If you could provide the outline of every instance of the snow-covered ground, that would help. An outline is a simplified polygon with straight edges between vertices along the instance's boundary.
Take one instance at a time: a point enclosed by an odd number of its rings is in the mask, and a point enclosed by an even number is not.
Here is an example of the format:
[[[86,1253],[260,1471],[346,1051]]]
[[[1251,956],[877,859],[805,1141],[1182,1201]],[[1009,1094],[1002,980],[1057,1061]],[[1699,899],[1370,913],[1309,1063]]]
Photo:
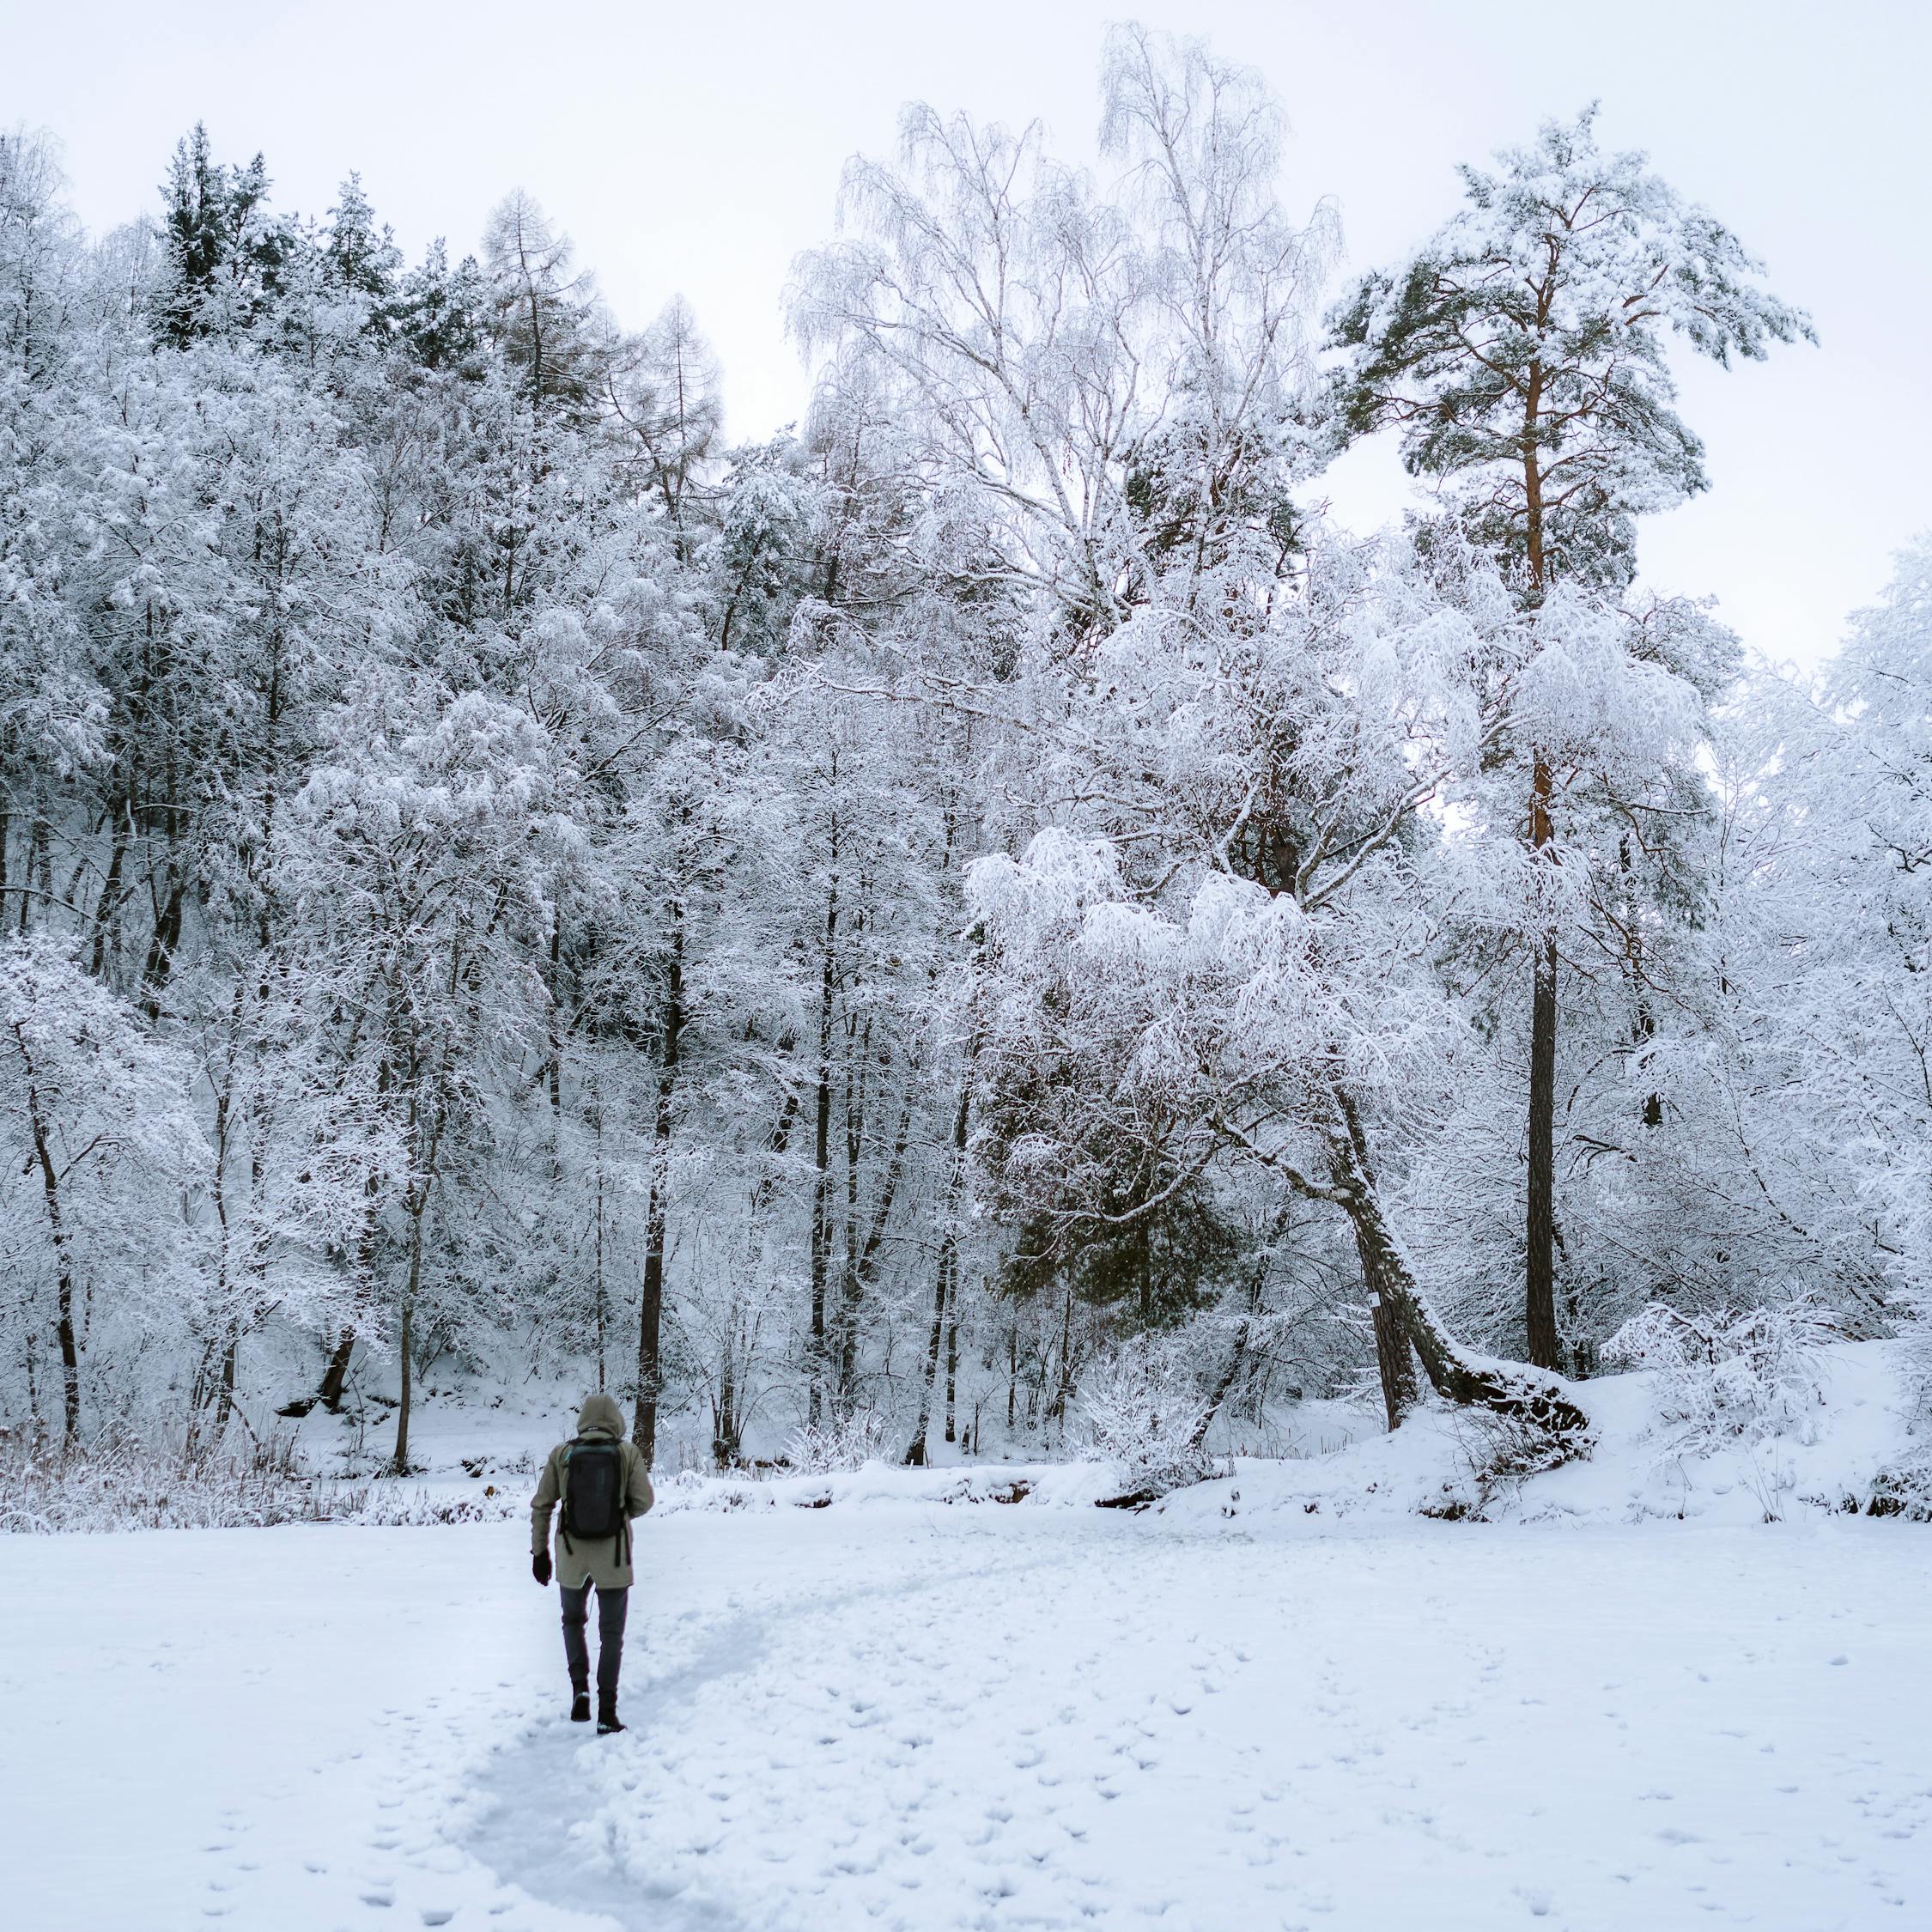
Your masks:
[[[598,1742],[565,1723],[554,1600],[531,1583],[518,1523],[0,1539],[0,1826],[8,1843],[0,1921],[18,1932],[162,1932],[218,1922],[258,1932],[361,1932],[416,1924],[536,1932],[611,1926],[659,1932],[1139,1926],[1493,1932],[1516,1923],[1623,1932],[1742,1923],[1794,1932],[1932,1923],[1932,1535],[1896,1520],[1510,1528],[1275,1509],[1255,1522],[1231,1499],[1238,1478],[1167,1514],[883,1501],[823,1509],[667,1510],[645,1527],[627,1679],[628,1735]]]

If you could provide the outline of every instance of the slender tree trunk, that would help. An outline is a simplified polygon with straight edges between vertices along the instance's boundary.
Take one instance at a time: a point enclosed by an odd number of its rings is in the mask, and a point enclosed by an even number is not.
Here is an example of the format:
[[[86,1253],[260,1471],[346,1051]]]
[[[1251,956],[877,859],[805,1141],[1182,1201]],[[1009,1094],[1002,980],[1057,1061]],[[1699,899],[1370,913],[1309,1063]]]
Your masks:
[[[734,1358],[727,1349],[720,1373],[719,1392],[714,1405],[713,1456],[715,1466],[721,1470],[730,1467],[739,1454],[739,1428],[737,1418],[737,1386]]]
[[[96,978],[104,978],[111,953],[118,955],[118,918],[131,825],[131,810],[125,801],[117,798],[109,807],[109,821],[112,828],[110,860],[93,919],[88,971]],[[111,932],[117,935],[110,944]]]
[[[1008,1343],[1008,1379],[1005,1425],[1007,1435],[1010,1439],[1017,1425],[1017,1400],[1018,1380],[1018,1314],[1009,1321]],[[952,1439],[949,1425],[948,1441]]]
[[[669,1158],[673,1118],[673,1099],[679,1071],[684,1010],[683,973],[684,942],[682,907],[673,904],[665,1002],[663,1040],[653,1122],[653,1149],[641,1309],[636,1393],[633,1438],[647,1469],[653,1465],[662,1384],[661,1330],[668,1203]]]
[[[39,1120],[33,1125],[36,1159],[41,1170],[45,1200],[56,1262],[57,1290],[57,1339],[61,1359],[64,1412],[64,1440],[70,1449],[76,1444],[80,1425],[80,1402],[78,1359],[75,1321],[76,1281],[69,1234],[64,1226],[58,1181]]]
[[[1289,1225],[1292,1206],[1285,1201],[1274,1221],[1269,1242],[1250,1275],[1245,1304],[1227,1360],[1191,1437],[1191,1446],[1199,1447],[1230,1397],[1245,1364],[1261,1308],[1273,1243],[1279,1241]]]
[[[607,1306],[605,1249],[605,1172],[602,1126],[602,1103],[600,1091],[595,1099],[595,1161],[594,1324],[597,1364],[597,1390],[601,1394],[606,1388]]]
[[[550,939],[548,981],[549,1009],[547,1017],[548,1053],[546,1083],[550,1110],[553,1181],[560,1184],[563,1177],[560,1136],[562,1109],[562,1067],[561,911],[553,907]]]
[[[373,1171],[365,1180],[361,1224],[354,1265],[351,1309],[366,1309],[372,1297],[379,1234],[377,1214],[378,1178]],[[325,1365],[316,1398],[331,1413],[339,1413],[343,1405],[347,1376],[358,1335],[356,1321],[352,1317],[343,1323],[335,1346]],[[387,1092],[391,1082],[387,1063],[378,1072],[378,1092]]]
[[[446,1113],[447,1064],[439,1069],[438,1090],[426,1142],[420,1137],[420,1115],[410,1141],[422,1151],[421,1171],[410,1200],[410,1229],[409,1267],[400,1321],[399,1402],[392,1473],[398,1477],[409,1474],[409,1435],[413,1395],[413,1319],[420,1292],[426,1221],[437,1180],[440,1137]]]
[[[236,1386],[239,1335],[231,1323],[222,1350],[213,1440],[217,1446],[222,1442],[234,1410]]]
[[[1552,1370],[1561,1367],[1561,1351],[1556,1319],[1554,1230],[1554,1128],[1558,1018],[1557,939],[1553,932],[1541,934],[1535,956],[1533,990],[1528,1107],[1526,1249],[1526,1321],[1528,1353],[1534,1364]],[[1551,844],[1552,778],[1548,763],[1539,756],[1534,769],[1531,844],[1539,855]]]
[[[64,1440],[70,1451],[77,1444],[80,1425],[78,1352],[75,1321],[76,1279],[58,1171],[52,1153],[52,1131],[39,1095],[34,1060],[22,1027],[13,1028],[26,1078],[27,1118],[33,1150],[33,1163],[39,1169],[55,1264],[57,1294],[57,1338],[61,1358],[64,1409]]]
[[[171,876],[171,884],[158,908],[142,975],[143,1010],[152,1024],[159,1022],[161,994],[165,989],[180,941],[186,881]]]
[[[848,1413],[856,1398],[857,1350],[862,1307],[877,1280],[884,1238],[904,1172],[913,1111],[912,1081],[908,1078],[894,1133],[893,1143],[863,1236],[854,1250],[853,1232],[859,1220],[856,1188],[848,1175],[847,1246],[848,1263],[840,1315],[840,1402]],[[860,1135],[848,1133],[848,1160],[855,1161],[860,1145]]]
[[[955,1112],[951,1140],[952,1157],[944,1200],[932,1315],[918,1414],[913,1437],[903,1460],[908,1466],[923,1466],[927,1461],[927,1441],[936,1390],[945,1315],[957,1272],[958,1221],[965,1172],[965,1153],[971,1094],[971,1072],[976,1054],[976,1043],[969,1048]]]
[[[54,896],[48,821],[51,808],[44,784],[37,781],[35,788],[35,811],[30,823],[25,880],[31,888],[37,873],[43,901],[51,908]],[[21,891],[19,931],[23,937],[29,930],[29,913],[33,896],[31,890]]]
[[[741,1460],[744,1381],[755,1359],[756,1332],[741,1335],[735,1308],[725,1330],[720,1370],[720,1394],[714,1406],[714,1459],[721,1470]],[[787,1090],[766,1144],[770,1163],[754,1187],[747,1219],[748,1275],[754,1280],[760,1264],[760,1248],[766,1220],[776,1191],[775,1163],[786,1152],[802,1108],[797,1089]],[[782,1045],[788,1054],[793,1044],[788,1038]]]
[[[1063,1289],[1062,1329],[1060,1340],[1059,1371],[1055,1382],[1054,1393],[1046,1408],[1044,1419],[1049,1422],[1058,1420],[1063,1427],[1075,1386],[1071,1346],[1071,1336],[1074,1296],[1072,1282],[1068,1281]]]
[[[945,1319],[951,1286],[951,1249],[950,1240],[943,1234],[941,1249],[935,1269],[933,1302],[923,1371],[920,1377],[919,1408],[913,1433],[902,1461],[908,1467],[924,1467],[927,1461],[927,1441],[938,1384],[945,1323]]]
[[[947,1284],[946,1364],[944,1439],[949,1445],[957,1443],[956,1415],[958,1358],[958,1273],[956,1266]]]
[[[838,878],[835,869],[829,888],[822,962],[821,999],[814,1121],[814,1171],[810,1246],[810,1376],[808,1423],[817,1427],[823,1418],[828,1364],[827,1303],[830,1258],[830,1189],[831,1050],[835,975],[835,943],[838,917]]]
[[[835,1373],[834,1413],[840,1417],[850,1416],[856,1400],[856,1365],[859,1315],[860,1173],[863,1145],[864,1110],[863,1085],[857,1076],[859,1053],[848,1050],[845,1070],[842,1117],[844,1155],[843,1258],[832,1323]]]
[[[1537,951],[1533,993],[1528,1158],[1527,1266],[1527,1336],[1528,1358],[1537,1366],[1554,1370],[1561,1368],[1561,1348],[1556,1320],[1554,1249],[1554,1120],[1558,1011],[1557,985],[1558,952],[1554,935],[1545,935]]]
[[[399,1477],[409,1473],[409,1438],[413,1390],[413,1341],[414,1286],[416,1278],[416,1255],[412,1239],[411,1293],[405,1298],[401,1313],[400,1338],[399,1403],[392,1473]]]
[[[413,1317],[420,1286],[424,1218],[428,1203],[428,1186],[412,1208],[409,1270],[401,1313],[399,1340],[399,1402],[392,1473],[399,1477],[410,1473],[409,1440],[413,1395]]]

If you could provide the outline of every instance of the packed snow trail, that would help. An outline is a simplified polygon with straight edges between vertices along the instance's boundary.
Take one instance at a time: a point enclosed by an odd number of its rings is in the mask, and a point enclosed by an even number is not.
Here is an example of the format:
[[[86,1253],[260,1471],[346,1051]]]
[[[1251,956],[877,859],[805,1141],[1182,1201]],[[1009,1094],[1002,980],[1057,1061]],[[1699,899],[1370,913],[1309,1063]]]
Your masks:
[[[554,1596],[530,1584],[519,1525],[0,1539],[0,1816],[15,1834],[7,1923],[27,1932],[371,1931],[417,1924],[533,1932],[844,1932],[852,1928],[1315,1928],[1485,1932],[1517,1923],[1600,1932],[1728,1924],[1820,1932],[1932,1921],[1932,1674],[1923,1668],[1932,1540],[1913,1525],[1857,1522],[1547,1530],[1425,1523],[1192,1527],[1078,1510],[885,1504],[653,1518],[627,1655],[624,1736],[588,1741],[566,1723]]]
[[[779,1928],[1162,1925],[1212,1932],[1236,1924],[1492,1929],[1515,1921],[1602,1929],[1736,1923],[1792,1929],[1906,1923],[1932,1907],[1932,1697],[1917,1667],[1920,1540],[1821,1532],[1504,1534],[1424,1528],[1369,1537],[1178,1538],[1060,1521],[963,1525],[1003,1545],[1054,1540],[1054,1560],[1009,1567],[963,1589],[943,1582],[793,1610],[768,1625],[739,1669],[695,1676],[648,1732],[578,1761],[595,1788],[581,1842],[702,1923]],[[873,1533],[882,1579],[904,1558],[884,1524]]]

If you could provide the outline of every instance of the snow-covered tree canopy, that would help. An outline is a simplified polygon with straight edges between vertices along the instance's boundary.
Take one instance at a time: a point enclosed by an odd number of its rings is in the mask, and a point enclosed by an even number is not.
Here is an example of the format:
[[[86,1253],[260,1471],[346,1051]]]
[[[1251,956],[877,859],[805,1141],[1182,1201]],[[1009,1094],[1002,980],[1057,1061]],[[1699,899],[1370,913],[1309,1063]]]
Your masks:
[[[1410,258],[1338,290],[1336,210],[1282,182],[1288,131],[1266,81],[1206,47],[1128,27],[1106,38],[1097,162],[1071,165],[1045,134],[909,106],[896,157],[849,164],[830,240],[798,262],[788,313],[815,373],[805,422],[736,442],[701,320],[680,298],[635,331],[605,304],[558,216],[513,189],[476,239],[406,260],[355,173],[315,220],[278,207],[268,157],[222,159],[218,128],[187,133],[143,217],[101,239],[73,221],[49,139],[0,137],[0,1151],[14,1162],[0,1304],[0,1418],[79,1440],[118,1421],[214,1431],[279,1406],[396,1400],[398,1467],[420,1379],[471,1367],[569,1371],[623,1396],[647,1453],[711,1455],[1073,1438],[1160,1412],[1144,1462],[1173,1475],[1302,1395],[1376,1393],[1392,1426],[1428,1388],[1577,1444],[1611,1337],[1779,1333],[1783,1308],[1864,1334],[1918,1321],[1932,1287],[1932,919],[1919,896],[1932,847],[1932,553],[1921,547],[1815,686],[1757,671],[1690,586],[1639,585],[1640,522],[1708,484],[1672,358],[1753,358],[1811,332],[1728,229],[1634,156],[1597,146],[1595,109],[1463,173],[1463,203]],[[1434,495],[1399,531],[1349,533],[1327,513],[1322,468],[1351,440],[1388,428]]]

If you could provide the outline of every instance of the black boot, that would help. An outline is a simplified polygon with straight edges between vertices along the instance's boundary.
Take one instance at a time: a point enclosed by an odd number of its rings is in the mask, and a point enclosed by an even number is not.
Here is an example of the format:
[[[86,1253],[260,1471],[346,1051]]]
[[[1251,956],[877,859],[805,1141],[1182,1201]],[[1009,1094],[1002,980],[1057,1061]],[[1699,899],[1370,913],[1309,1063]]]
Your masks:
[[[574,1722],[588,1722],[591,1717],[591,1705],[587,1690],[578,1690],[574,1692],[569,1720]]]
[[[600,1702],[597,1721],[598,1735],[606,1735],[623,1731],[626,1728],[619,1720],[614,1701],[608,1703]]]

